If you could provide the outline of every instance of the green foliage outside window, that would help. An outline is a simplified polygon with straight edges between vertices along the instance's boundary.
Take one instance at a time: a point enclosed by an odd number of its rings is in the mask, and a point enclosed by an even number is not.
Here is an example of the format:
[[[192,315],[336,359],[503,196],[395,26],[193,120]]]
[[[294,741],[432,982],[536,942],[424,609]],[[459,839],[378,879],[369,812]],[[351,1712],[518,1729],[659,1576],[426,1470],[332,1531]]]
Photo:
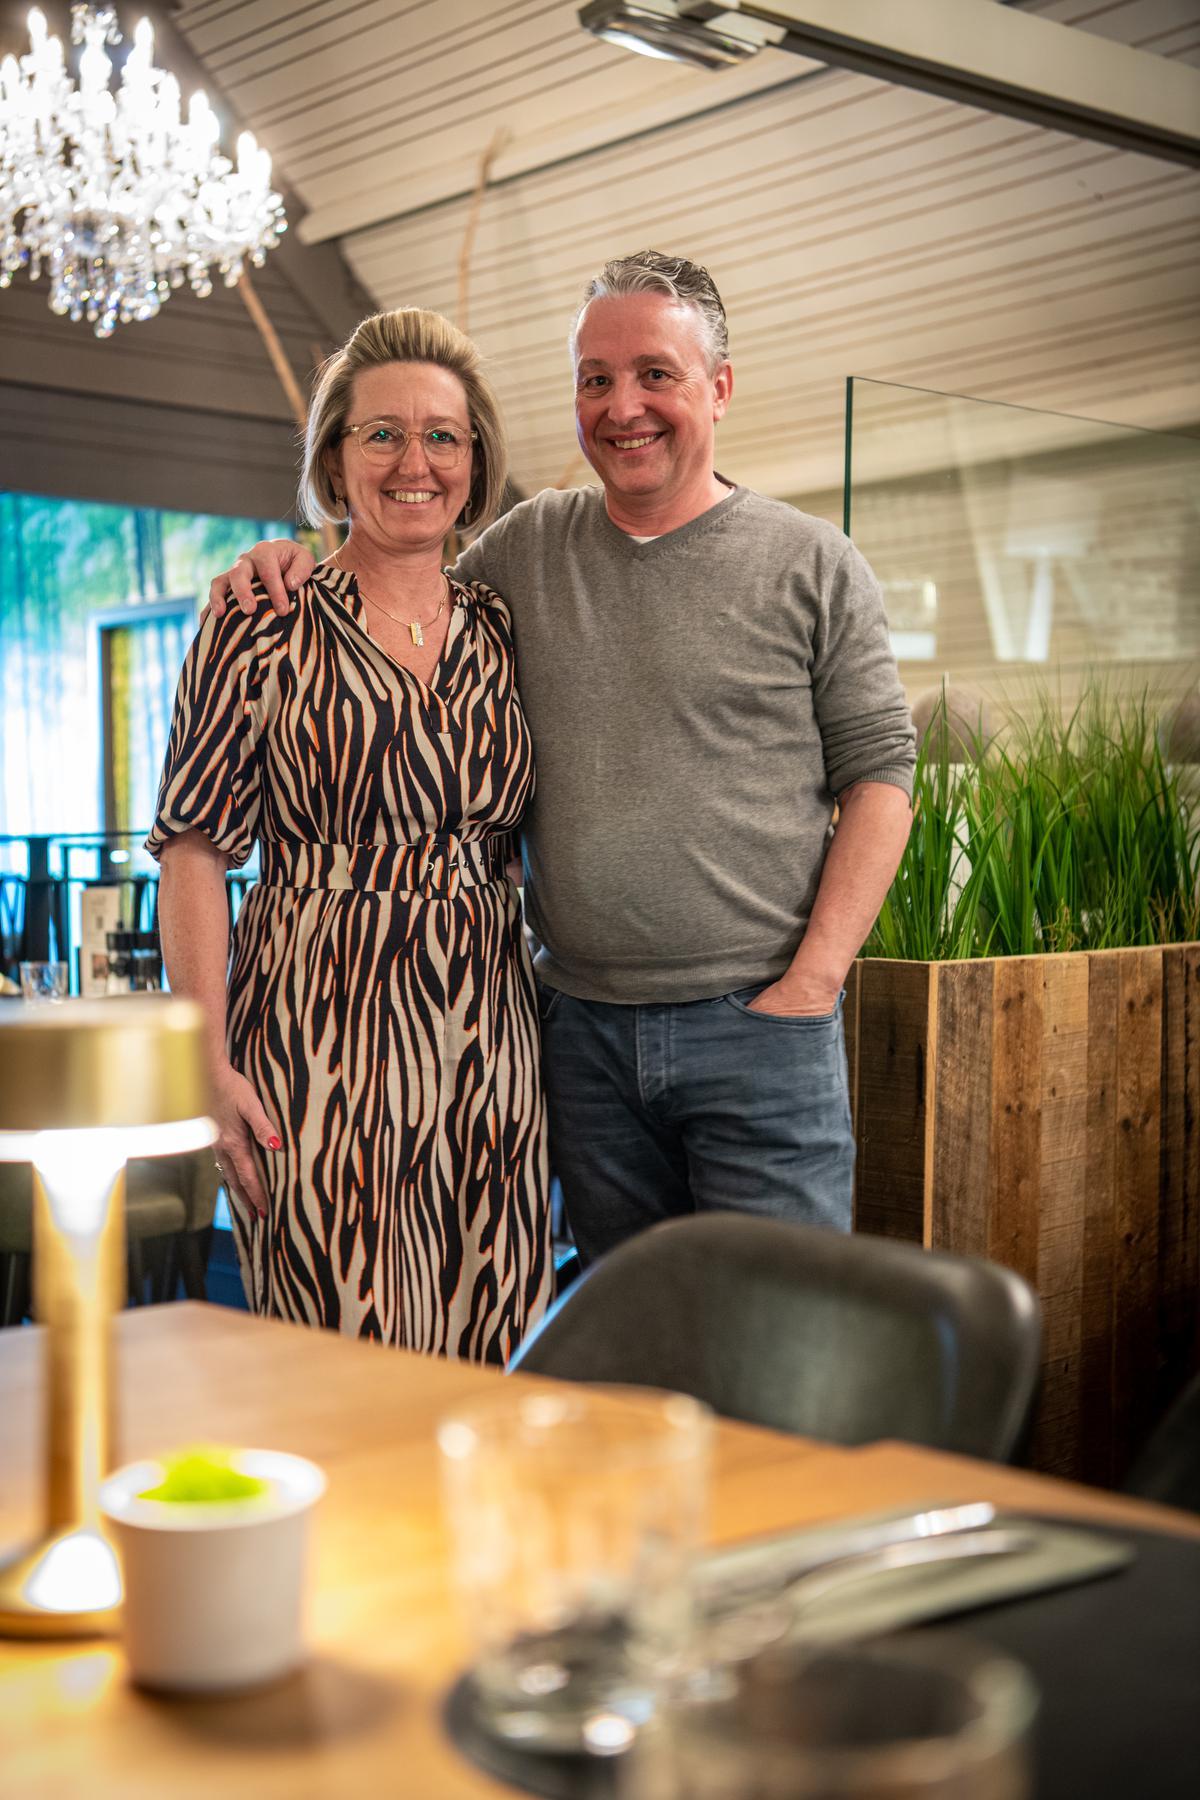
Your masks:
[[[187,623],[181,639],[171,642],[170,670],[145,655],[135,655],[128,671],[120,660],[130,644],[120,644],[113,671],[115,700],[127,708],[128,717],[112,720],[114,760],[120,760],[122,728],[145,766],[139,786],[124,774],[117,785],[122,794],[154,783],[161,760],[180,659],[214,574],[260,537],[288,535],[292,528],[286,521],[208,516],[8,492],[0,493],[0,833],[64,833],[149,824],[147,818],[102,817],[105,774],[100,762],[104,699],[98,631],[119,618],[135,626],[146,606],[175,601]],[[142,797],[134,811],[148,810]]]

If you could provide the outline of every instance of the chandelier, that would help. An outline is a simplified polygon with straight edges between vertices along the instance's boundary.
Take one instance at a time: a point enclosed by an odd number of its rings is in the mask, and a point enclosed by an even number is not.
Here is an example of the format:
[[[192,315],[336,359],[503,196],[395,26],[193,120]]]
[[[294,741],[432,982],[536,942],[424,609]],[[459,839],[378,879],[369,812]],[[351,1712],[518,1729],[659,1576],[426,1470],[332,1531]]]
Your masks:
[[[34,280],[46,269],[52,312],[92,323],[97,337],[108,337],[118,323],[149,319],[185,280],[201,298],[211,293],[214,267],[228,286],[236,285],[246,260],[258,268],[286,226],[280,195],[272,191],[270,155],[246,132],[238,138],[236,165],[218,151],[219,125],[203,92],[194,93],[182,118],[179,83],[153,64],[153,30],[146,18],[137,24],[116,92],[110,90],[112,66],[106,47],[121,42],[114,9],[76,4],[72,9],[72,43],[83,45],[77,87],[68,74],[61,45],[38,8],[29,13],[30,53],[0,62],[0,289],[24,266]]]

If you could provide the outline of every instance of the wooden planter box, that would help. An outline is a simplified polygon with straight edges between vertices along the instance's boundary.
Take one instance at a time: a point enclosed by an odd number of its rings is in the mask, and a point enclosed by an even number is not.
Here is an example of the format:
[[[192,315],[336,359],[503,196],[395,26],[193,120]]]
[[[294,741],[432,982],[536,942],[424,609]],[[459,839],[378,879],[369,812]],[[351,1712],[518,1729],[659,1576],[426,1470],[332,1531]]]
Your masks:
[[[1108,1486],[1120,1481],[1143,1439],[1200,1359],[1200,943],[1179,946],[933,964],[867,959],[856,963],[847,991],[847,1038],[857,1145],[856,1229],[1001,1261],[1024,1275],[1041,1295],[1044,1318],[1043,1381],[1029,1457],[1038,1470]]]

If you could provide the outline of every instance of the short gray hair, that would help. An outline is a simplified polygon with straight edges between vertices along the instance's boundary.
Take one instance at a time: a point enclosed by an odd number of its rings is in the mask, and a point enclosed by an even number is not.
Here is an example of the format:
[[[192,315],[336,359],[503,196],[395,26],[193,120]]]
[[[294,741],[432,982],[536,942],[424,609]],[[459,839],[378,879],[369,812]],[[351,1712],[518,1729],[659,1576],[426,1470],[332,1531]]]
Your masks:
[[[647,250],[610,260],[588,284],[573,321],[569,338],[570,352],[574,359],[576,334],[584,310],[593,299],[646,292],[661,293],[697,314],[703,326],[710,375],[728,359],[728,326],[724,307],[713,278],[705,268],[682,257]]]
[[[320,370],[308,411],[299,498],[301,514],[313,525],[339,521],[344,515],[326,465],[326,453],[339,441],[347,420],[354,378],[361,370],[391,363],[419,362],[437,365],[456,375],[464,388],[470,420],[477,434],[473,452],[473,472],[467,503],[457,525],[476,529],[490,521],[499,509],[507,475],[507,448],[498,404],[476,345],[441,314],[408,307],[374,315],[362,321],[343,347],[328,359]]]

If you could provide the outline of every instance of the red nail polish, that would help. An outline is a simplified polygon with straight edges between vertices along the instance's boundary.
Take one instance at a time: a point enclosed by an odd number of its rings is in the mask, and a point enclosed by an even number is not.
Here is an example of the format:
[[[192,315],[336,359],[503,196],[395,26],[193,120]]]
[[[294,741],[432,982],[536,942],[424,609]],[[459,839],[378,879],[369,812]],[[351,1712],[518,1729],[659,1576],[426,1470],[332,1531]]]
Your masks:
[[[282,1148],[282,1140],[277,1136],[271,1136],[268,1140],[268,1146],[271,1150],[276,1151]]]

